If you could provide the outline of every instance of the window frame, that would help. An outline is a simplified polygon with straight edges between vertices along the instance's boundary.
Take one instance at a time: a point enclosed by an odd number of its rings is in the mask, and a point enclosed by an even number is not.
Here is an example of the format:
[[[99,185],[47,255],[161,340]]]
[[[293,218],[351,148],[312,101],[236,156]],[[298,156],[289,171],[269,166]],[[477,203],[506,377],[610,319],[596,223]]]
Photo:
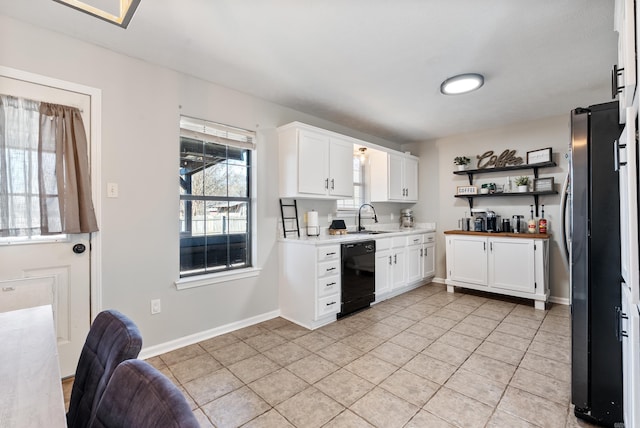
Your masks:
[[[354,193],[354,197],[349,199],[341,199],[336,202],[336,210],[340,215],[347,214],[351,214],[355,215],[361,205],[366,203],[366,166],[366,162],[362,162],[361,153],[354,152],[353,157],[353,163],[358,162],[359,166],[359,173],[360,179],[358,182],[354,181]],[[340,201],[352,201],[355,205],[351,207],[345,206],[340,206]],[[355,195],[358,194],[355,190],[356,187],[359,187],[359,193],[361,195],[359,205],[355,199]]]
[[[178,267],[179,278],[175,281],[175,285],[178,290],[226,282],[237,279],[252,277],[257,275],[260,270],[257,266],[257,241],[256,237],[257,207],[256,199],[257,191],[257,174],[256,169],[258,154],[256,142],[257,137],[255,132],[237,128],[214,122],[196,119],[181,115],[181,123],[179,135],[180,143],[183,137],[199,140],[202,144],[211,143],[247,150],[247,196],[221,196],[185,195],[179,192],[179,201],[192,200],[199,200],[205,203],[212,201],[234,202],[238,201],[245,203],[247,207],[246,256],[245,265],[238,267],[231,267],[228,260],[225,268],[219,269],[209,267],[197,272],[186,274]],[[241,143],[237,145],[223,137],[219,142],[205,137],[209,134],[201,134],[202,138],[195,138],[193,130],[186,132],[182,125],[183,118],[191,124],[200,123],[210,127],[220,127],[250,135],[251,144]],[[179,228],[179,248],[183,235],[182,228]],[[229,247],[228,240],[226,244],[228,255]],[[229,232],[220,236],[230,236]]]

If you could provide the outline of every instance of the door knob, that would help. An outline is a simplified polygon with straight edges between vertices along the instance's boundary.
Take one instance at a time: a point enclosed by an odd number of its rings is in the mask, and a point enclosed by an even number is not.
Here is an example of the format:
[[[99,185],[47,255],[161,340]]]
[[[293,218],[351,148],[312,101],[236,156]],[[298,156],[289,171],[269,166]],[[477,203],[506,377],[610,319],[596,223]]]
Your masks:
[[[79,254],[83,253],[86,249],[86,247],[84,244],[78,243],[80,244],[75,244],[72,249],[74,253]]]

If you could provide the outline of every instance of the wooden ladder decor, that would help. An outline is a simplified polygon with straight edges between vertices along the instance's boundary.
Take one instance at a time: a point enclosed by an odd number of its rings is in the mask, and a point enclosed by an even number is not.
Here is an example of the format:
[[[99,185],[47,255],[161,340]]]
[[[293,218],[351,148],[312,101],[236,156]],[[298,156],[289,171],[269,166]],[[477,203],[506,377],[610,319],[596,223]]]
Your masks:
[[[298,218],[297,202],[294,198],[291,203],[285,203],[282,198],[279,199],[280,205],[284,239],[286,238],[288,233],[296,232],[298,237],[300,237],[299,219]],[[291,221],[291,224],[295,224],[295,229],[287,229],[287,221]],[[289,215],[284,215],[286,210]],[[295,221],[295,223],[292,222]]]

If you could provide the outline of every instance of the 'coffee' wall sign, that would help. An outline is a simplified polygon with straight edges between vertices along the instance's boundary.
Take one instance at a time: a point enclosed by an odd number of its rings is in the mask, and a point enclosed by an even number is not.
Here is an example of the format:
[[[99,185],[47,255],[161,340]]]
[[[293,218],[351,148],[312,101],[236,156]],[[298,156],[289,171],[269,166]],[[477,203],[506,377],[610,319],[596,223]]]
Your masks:
[[[477,156],[478,161],[477,165],[477,169],[496,168],[502,167],[510,165],[519,165],[523,163],[523,158],[515,156],[516,150],[511,150],[507,149],[498,156],[494,155],[494,151],[490,150],[481,155]]]

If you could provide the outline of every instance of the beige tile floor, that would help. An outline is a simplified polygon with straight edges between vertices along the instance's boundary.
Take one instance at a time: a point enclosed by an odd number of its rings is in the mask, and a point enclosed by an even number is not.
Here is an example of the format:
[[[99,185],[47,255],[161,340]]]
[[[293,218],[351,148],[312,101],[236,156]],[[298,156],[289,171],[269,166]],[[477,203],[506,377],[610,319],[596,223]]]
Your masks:
[[[429,284],[388,300],[369,309],[313,331],[307,330],[280,317],[155,357],[148,360],[179,386],[186,396],[203,427],[381,427],[589,427],[573,416],[570,403],[570,322],[568,306],[554,305],[547,311],[536,311],[530,302],[462,292],[447,293],[443,285]]]

